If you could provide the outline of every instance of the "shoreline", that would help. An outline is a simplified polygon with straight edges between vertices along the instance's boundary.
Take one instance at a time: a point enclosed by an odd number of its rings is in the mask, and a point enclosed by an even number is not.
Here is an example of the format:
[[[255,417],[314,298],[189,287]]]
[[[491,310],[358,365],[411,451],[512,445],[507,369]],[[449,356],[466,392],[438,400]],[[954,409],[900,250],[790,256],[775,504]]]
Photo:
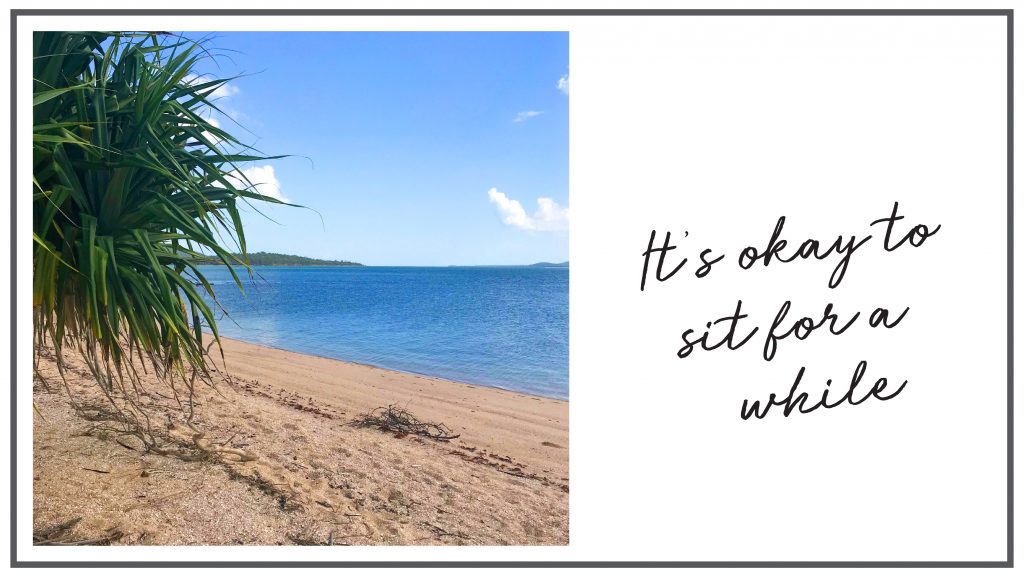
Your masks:
[[[218,357],[215,366],[234,376],[271,383],[293,393],[313,398],[351,412],[364,412],[394,403],[405,407],[423,420],[445,423],[450,426],[461,426],[467,443],[504,451],[516,449],[522,454],[537,454],[536,447],[545,441],[568,447],[568,401],[458,381],[406,372],[264,346],[226,337],[221,337],[227,366],[222,366]],[[557,465],[544,459],[548,468]],[[568,477],[567,462],[563,476]]]
[[[221,335],[220,340],[228,341],[266,348],[271,350],[285,352],[323,360],[359,366],[402,374],[414,377],[421,377],[440,380],[458,384],[486,389],[492,389],[527,396],[568,403],[570,399],[548,395],[541,393],[529,393],[506,388],[496,385],[490,385],[468,382],[437,375],[377,365],[346,359],[341,359],[313,353],[297,351],[279,346],[253,342],[238,338]],[[204,330],[203,335],[214,339],[212,334]]]
[[[257,460],[240,462],[231,458],[185,460],[144,451],[129,437],[99,431],[96,420],[74,413],[59,381],[53,359],[41,358],[40,373],[51,383],[48,391],[37,379],[33,397],[43,419],[34,419],[34,530],[38,531],[80,516],[73,539],[97,539],[114,526],[123,535],[111,544],[172,545],[176,544],[527,545],[564,545],[568,543],[568,401],[305,354],[221,337],[227,367],[216,352],[214,387],[197,387],[195,424],[212,443],[258,456]],[[354,425],[354,421],[374,409],[396,403],[424,422],[446,424],[459,438],[441,441]],[[184,422],[150,375],[145,399],[161,410],[160,424],[182,432]],[[99,402],[98,389],[76,358],[69,365],[69,388],[79,401]]]

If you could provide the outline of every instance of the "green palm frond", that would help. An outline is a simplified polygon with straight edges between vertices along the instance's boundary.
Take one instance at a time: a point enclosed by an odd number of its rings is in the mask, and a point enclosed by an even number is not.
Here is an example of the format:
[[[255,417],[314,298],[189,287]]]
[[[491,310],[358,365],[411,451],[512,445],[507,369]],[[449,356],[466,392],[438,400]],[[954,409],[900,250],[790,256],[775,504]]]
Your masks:
[[[238,163],[271,158],[252,154],[236,138],[207,119],[216,108],[211,95],[228,80],[197,79],[196,66],[208,54],[202,44],[168,35],[73,32],[38,32],[34,34],[33,87],[33,229],[34,233],[33,296],[36,345],[49,341],[59,354],[67,344],[74,344],[90,357],[100,382],[109,388],[119,375],[132,374],[131,355],[142,356],[164,373],[208,375],[202,328],[205,324],[219,342],[215,315],[199,291],[214,293],[199,266],[212,258],[230,269],[239,289],[243,287],[234,267],[248,268],[239,202],[281,202],[259,194],[238,168]]]

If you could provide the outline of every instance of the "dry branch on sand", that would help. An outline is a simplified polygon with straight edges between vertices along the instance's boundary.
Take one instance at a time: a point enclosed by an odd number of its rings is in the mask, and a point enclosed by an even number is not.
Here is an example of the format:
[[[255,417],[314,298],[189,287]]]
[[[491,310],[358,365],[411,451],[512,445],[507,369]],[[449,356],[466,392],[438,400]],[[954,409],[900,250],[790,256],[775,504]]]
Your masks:
[[[378,407],[354,420],[352,424],[362,427],[375,427],[381,430],[395,433],[399,435],[416,435],[440,441],[446,441],[460,437],[443,423],[434,423],[422,422],[406,410],[392,404],[386,407]]]
[[[99,538],[80,540],[71,540],[73,529],[83,518],[77,517],[66,522],[38,530],[33,532],[33,545],[73,546],[88,545],[107,545],[120,539],[125,535],[115,527],[108,529],[105,535]]]

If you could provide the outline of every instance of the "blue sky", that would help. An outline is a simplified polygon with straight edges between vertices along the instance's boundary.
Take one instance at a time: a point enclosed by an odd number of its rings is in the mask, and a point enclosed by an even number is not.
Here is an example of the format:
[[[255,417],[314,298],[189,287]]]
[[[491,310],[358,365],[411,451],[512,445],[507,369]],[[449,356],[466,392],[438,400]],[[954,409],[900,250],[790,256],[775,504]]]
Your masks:
[[[229,116],[214,115],[219,125],[268,154],[290,154],[290,158],[245,165],[251,180],[265,185],[260,188],[312,209],[270,206],[264,212],[277,223],[251,212],[244,220],[250,249],[356,261],[371,265],[448,265],[515,264],[568,260],[568,33],[298,33],[256,32],[252,33],[213,33],[210,42],[218,58],[203,63],[198,71],[216,78],[246,73],[221,91],[217,103]]]

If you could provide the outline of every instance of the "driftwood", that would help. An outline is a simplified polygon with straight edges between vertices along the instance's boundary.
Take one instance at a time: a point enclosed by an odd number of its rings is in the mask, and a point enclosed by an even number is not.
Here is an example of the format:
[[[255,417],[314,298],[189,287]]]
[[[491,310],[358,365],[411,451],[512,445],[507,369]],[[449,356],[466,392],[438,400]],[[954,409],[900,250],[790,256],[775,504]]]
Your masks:
[[[411,434],[441,441],[446,441],[460,437],[443,423],[435,423],[423,422],[404,409],[393,404],[386,407],[378,407],[354,420],[352,424],[362,427],[375,427],[383,431],[392,432],[402,436]]]

